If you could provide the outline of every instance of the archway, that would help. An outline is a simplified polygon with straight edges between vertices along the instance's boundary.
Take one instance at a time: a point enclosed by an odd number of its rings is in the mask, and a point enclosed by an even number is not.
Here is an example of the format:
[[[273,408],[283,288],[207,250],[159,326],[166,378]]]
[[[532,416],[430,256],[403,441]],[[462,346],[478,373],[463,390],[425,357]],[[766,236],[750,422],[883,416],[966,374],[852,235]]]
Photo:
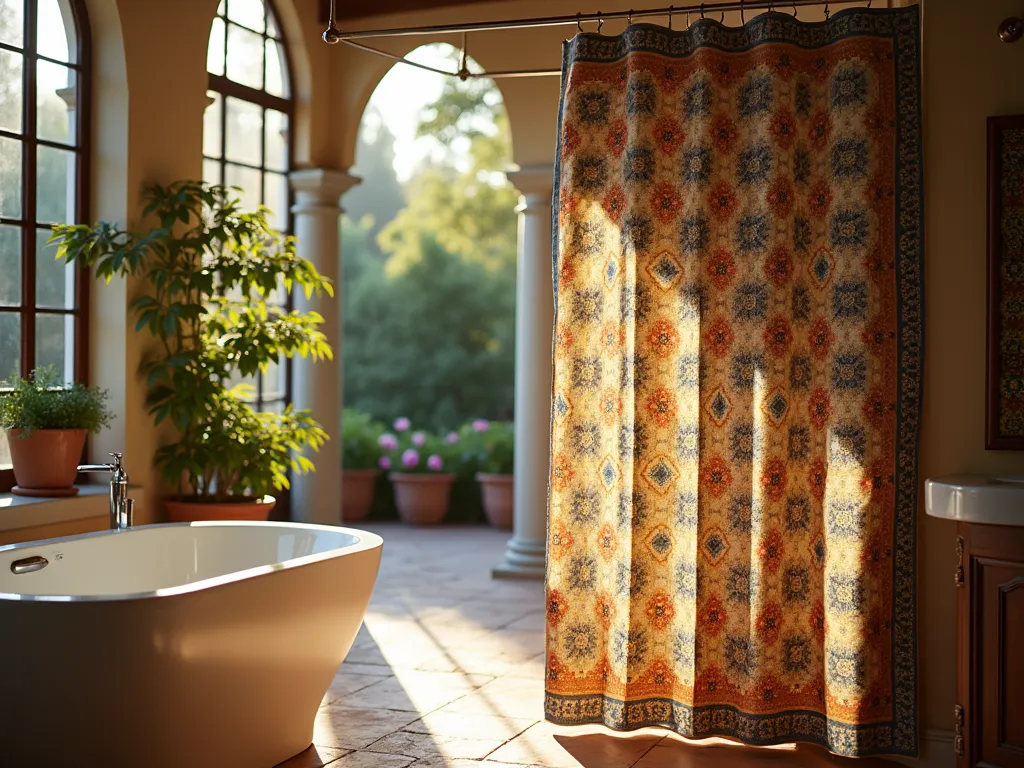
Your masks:
[[[363,181],[345,197],[347,215],[343,228],[344,393],[346,405],[387,425],[404,416],[417,428],[443,437],[479,419],[503,421],[512,417],[514,372],[514,296],[517,239],[515,207],[519,196],[504,175],[512,158],[507,115],[499,88],[490,80],[461,81],[402,65],[392,68],[381,80],[367,103],[361,122],[354,171]],[[460,53],[448,44],[428,44],[410,53],[411,60],[450,67]],[[476,494],[457,492],[448,518],[472,519],[480,514],[464,504]]]

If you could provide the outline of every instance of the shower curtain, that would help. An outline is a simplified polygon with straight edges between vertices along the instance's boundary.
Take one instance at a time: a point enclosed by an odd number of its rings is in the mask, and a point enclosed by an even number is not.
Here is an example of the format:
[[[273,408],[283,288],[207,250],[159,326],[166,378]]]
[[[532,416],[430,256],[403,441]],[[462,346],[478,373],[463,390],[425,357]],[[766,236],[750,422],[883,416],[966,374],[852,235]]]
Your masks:
[[[848,9],[821,23],[804,23],[788,14],[766,13],[735,29],[707,19],[682,32],[636,24],[617,37],[579,33],[564,49],[554,230],[556,306],[548,546],[546,717],[559,724],[601,723],[617,730],[664,725],[690,738],[725,735],[753,745],[812,741],[842,755],[916,754],[915,541],[917,443],[922,375],[922,239],[919,20],[917,6],[894,10]]]

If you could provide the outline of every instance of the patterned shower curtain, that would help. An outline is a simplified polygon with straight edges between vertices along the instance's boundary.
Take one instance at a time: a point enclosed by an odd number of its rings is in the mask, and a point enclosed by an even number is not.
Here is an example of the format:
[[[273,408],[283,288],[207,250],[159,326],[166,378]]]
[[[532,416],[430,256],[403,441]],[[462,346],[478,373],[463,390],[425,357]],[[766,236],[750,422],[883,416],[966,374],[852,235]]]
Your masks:
[[[811,741],[843,755],[916,754],[915,541],[917,443],[922,373],[922,243],[919,24],[917,6],[894,10],[848,9],[821,23],[803,23],[787,14],[766,13],[735,29],[707,19],[684,31],[637,24],[616,38],[582,33],[565,46],[554,225],[556,308],[548,548],[546,716],[557,724],[601,723],[619,730],[661,724],[695,739],[720,734],[752,744]]]

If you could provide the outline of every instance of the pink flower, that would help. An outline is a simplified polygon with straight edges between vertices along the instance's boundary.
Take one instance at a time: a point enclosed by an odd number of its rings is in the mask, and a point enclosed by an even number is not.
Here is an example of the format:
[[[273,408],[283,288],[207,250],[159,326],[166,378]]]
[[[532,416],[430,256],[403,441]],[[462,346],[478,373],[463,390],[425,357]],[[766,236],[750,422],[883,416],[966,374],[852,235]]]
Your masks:
[[[440,471],[443,467],[443,460],[438,454],[434,454],[427,458],[427,466],[429,470],[436,471]]]
[[[485,419],[477,419],[472,422],[472,427],[473,431],[479,433],[488,431],[489,427],[489,421]]]
[[[445,439],[447,444],[455,444],[459,442],[459,435],[455,432],[449,432]]]
[[[386,456],[381,456],[378,461],[378,465],[381,469],[385,470],[389,470],[391,467],[391,461],[390,457]]]
[[[389,433],[383,433],[378,439],[378,445],[385,450],[391,451],[397,449],[398,443],[397,437]]]
[[[419,431],[412,434],[412,443],[416,446],[423,446],[426,442],[426,436],[424,432]]]
[[[403,467],[408,468],[412,468],[417,466],[419,462],[419,454],[415,449],[409,448],[402,453],[401,460]]]
[[[411,426],[411,422],[408,418],[404,417],[400,417],[395,420],[393,425],[395,430],[400,432],[404,432],[408,430]]]

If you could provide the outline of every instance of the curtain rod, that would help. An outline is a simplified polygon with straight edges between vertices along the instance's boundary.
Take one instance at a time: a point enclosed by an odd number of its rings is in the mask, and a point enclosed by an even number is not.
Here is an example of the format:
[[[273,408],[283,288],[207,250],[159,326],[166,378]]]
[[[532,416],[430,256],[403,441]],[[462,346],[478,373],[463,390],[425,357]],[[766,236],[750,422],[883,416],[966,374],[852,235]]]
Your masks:
[[[343,32],[338,29],[335,22],[336,0],[330,0],[330,11],[327,29],[323,33],[323,41],[331,45],[359,39],[507,30],[574,25],[584,22],[596,22],[600,25],[611,19],[633,19],[657,16],[677,16],[681,14],[699,14],[698,18],[706,18],[707,14],[734,11],[774,10],[795,15],[798,7],[815,5],[825,7],[827,12],[830,5],[872,4],[872,0],[837,0],[830,2],[823,0],[735,0],[725,3],[703,3],[684,6],[673,6],[651,9],[585,13],[570,15],[498,20],[494,21]]]
[[[697,14],[697,21],[709,18],[706,13],[721,13],[720,18],[711,21],[723,24],[726,11],[741,11],[741,20],[745,11],[764,10],[798,14],[798,6],[824,6],[826,22],[829,18],[831,5],[860,5],[864,0],[790,0],[783,2],[772,0],[734,0],[724,3],[703,3],[686,6],[583,14],[501,20],[497,21],[341,32],[336,25],[336,0],[330,0],[328,26],[322,36],[325,43],[332,45],[343,43],[357,49],[434,73],[458,78],[463,81],[482,78],[499,79],[527,77],[561,76],[561,69],[510,70],[485,72],[471,72],[466,65],[466,35],[470,32],[494,31],[574,25],[583,33],[582,22],[596,22],[598,34],[607,19],[624,19],[631,25],[634,19],[649,17],[668,17],[670,30],[675,16],[684,15],[689,26],[690,14]],[[458,71],[449,71],[412,61],[407,58],[357,41],[365,39],[425,35],[457,34],[463,34],[462,54]],[[874,0],[866,0],[866,6],[870,8]]]

